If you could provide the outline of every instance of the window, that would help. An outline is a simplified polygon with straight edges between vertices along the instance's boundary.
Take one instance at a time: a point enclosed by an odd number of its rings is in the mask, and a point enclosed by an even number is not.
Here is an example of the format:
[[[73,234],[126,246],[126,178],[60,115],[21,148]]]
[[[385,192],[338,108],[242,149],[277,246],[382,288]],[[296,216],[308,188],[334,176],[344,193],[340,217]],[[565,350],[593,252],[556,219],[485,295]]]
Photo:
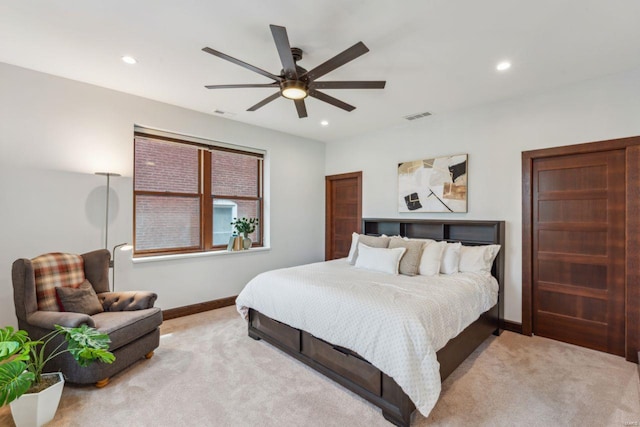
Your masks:
[[[232,222],[235,217],[259,218],[259,227],[249,236],[257,247],[262,245],[263,205],[263,153],[207,144],[193,138],[161,135],[136,131],[134,142],[135,157],[134,169],[134,252],[139,255],[147,255],[207,251],[225,249],[233,232]]]
[[[214,223],[213,232],[213,245],[219,245],[226,244],[233,233],[233,227],[231,223],[233,219],[238,217],[237,212],[237,204],[227,200],[214,199],[213,204],[214,211],[213,214]]]

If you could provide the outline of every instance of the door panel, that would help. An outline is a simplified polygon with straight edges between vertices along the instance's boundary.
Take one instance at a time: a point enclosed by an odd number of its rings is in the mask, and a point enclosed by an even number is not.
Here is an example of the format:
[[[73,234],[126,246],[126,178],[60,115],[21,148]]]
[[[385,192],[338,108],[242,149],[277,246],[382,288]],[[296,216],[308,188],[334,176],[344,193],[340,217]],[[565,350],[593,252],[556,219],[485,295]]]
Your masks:
[[[603,197],[602,199],[574,200],[540,200],[538,205],[539,209],[539,222],[567,222],[578,223],[585,222],[606,223],[607,211],[607,202]]]
[[[570,253],[584,255],[598,255],[607,256],[607,231],[577,230],[549,230],[541,227],[538,234],[539,251],[550,253]]]
[[[350,248],[353,232],[360,232],[362,220],[361,213],[362,183],[361,185],[362,176],[361,172],[326,176],[326,218],[325,259],[328,260],[346,257]]]
[[[607,168],[603,165],[590,165],[571,167],[563,167],[562,162],[558,162],[555,158],[545,160],[550,168],[558,167],[560,169],[541,170],[538,176],[539,187],[539,191],[543,192],[560,191],[576,191],[600,189],[607,189],[607,178],[606,180]],[[578,160],[577,163],[583,163]]]
[[[539,259],[538,263],[539,269],[539,281],[567,285],[578,286],[586,288],[606,290],[607,284],[607,266],[590,264],[578,263],[567,261],[560,261],[556,259],[549,260]]]
[[[532,172],[533,242],[533,332],[539,335],[623,356],[625,347],[624,302],[625,290],[625,150],[612,151],[534,159]]]

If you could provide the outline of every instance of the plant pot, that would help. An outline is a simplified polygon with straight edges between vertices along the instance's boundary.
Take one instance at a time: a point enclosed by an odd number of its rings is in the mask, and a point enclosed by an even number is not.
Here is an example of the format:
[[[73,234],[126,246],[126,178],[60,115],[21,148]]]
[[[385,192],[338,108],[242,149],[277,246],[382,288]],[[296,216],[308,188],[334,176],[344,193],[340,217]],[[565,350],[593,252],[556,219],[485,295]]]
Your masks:
[[[252,240],[250,238],[246,237],[244,237],[243,242],[243,249],[246,250],[250,249],[252,244]]]
[[[233,239],[233,241],[232,250],[235,251],[243,250],[244,248],[243,236],[235,236]]]
[[[54,417],[58,407],[65,381],[61,372],[43,374],[43,377],[52,376],[59,376],[59,382],[38,393],[27,393],[10,403],[12,416],[17,427],[39,427],[51,421]]]

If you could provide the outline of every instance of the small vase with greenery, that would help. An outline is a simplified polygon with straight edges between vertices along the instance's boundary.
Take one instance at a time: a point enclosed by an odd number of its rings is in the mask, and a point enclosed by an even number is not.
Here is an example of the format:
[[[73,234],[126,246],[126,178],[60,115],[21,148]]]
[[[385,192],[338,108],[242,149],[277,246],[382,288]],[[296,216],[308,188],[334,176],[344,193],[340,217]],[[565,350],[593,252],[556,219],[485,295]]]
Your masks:
[[[259,221],[258,218],[249,218],[243,217],[241,218],[235,218],[231,223],[235,230],[238,235],[242,235],[246,238],[255,231]]]
[[[57,378],[51,383],[47,383],[43,378],[43,371],[47,362],[64,353],[70,353],[80,366],[85,367],[97,360],[109,364],[114,362],[115,356],[108,349],[110,341],[109,336],[85,325],[73,328],[56,325],[54,330],[38,340],[32,340],[24,330],[15,330],[11,327],[0,328],[0,407],[17,399],[25,393],[38,393],[57,382]],[[49,353],[45,352],[47,346],[56,344],[52,341],[61,334],[66,340],[59,344]]]

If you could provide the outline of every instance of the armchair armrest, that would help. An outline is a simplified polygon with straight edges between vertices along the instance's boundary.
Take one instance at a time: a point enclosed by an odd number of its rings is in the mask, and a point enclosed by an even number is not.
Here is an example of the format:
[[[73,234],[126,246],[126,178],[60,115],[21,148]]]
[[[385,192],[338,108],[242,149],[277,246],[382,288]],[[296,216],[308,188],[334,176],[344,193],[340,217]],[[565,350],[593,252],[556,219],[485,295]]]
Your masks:
[[[31,325],[45,329],[51,330],[55,329],[53,325],[58,325],[66,327],[77,327],[86,324],[90,327],[95,327],[95,321],[88,315],[80,313],[69,312],[35,311],[27,316],[27,322]]]
[[[103,306],[104,310],[108,312],[127,311],[131,311],[152,308],[157,298],[157,294],[149,291],[123,291],[121,292],[107,292],[99,293],[98,296]]]

